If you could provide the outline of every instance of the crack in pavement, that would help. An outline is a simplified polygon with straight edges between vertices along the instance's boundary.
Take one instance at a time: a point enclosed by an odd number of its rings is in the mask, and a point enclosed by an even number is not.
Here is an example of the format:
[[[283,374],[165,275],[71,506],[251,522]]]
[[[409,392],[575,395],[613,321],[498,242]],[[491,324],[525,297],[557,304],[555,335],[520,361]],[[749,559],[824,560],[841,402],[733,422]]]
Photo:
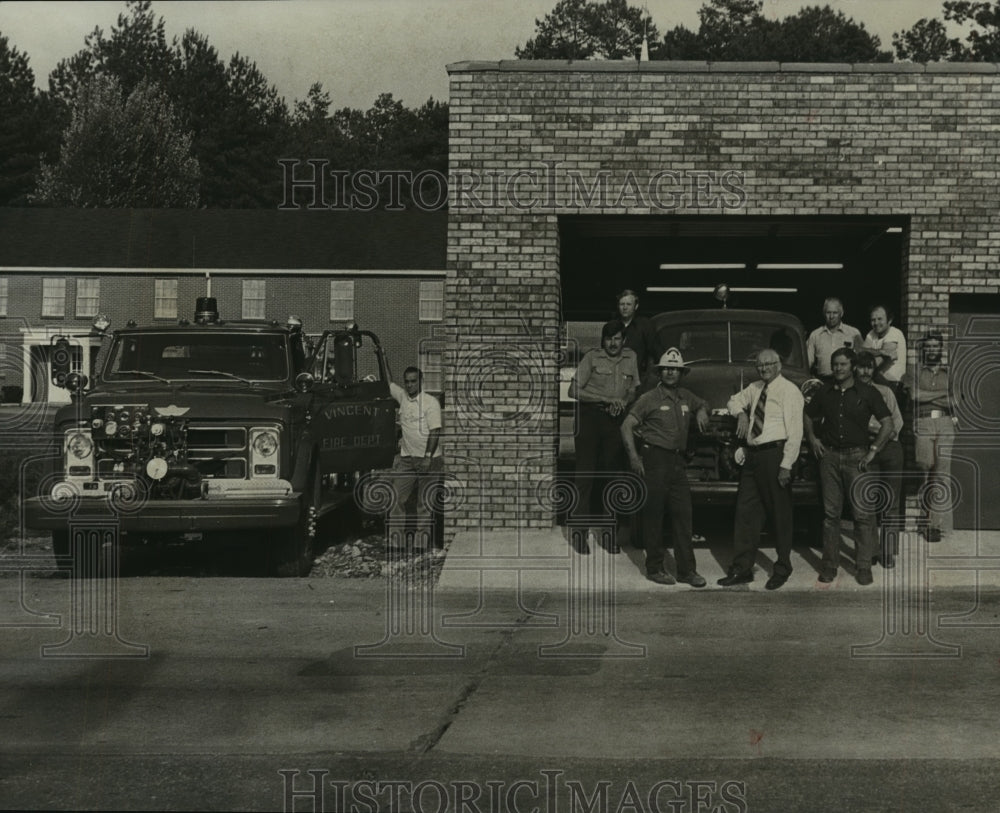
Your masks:
[[[512,627],[501,632],[500,639],[481,668],[460,687],[454,699],[434,729],[416,738],[409,744],[408,752],[420,755],[426,754],[434,748],[457,718],[468,701],[476,692],[500,659],[502,653],[506,650],[510,650],[515,636],[527,622],[543,605],[546,595],[542,594],[533,607],[516,619]]]

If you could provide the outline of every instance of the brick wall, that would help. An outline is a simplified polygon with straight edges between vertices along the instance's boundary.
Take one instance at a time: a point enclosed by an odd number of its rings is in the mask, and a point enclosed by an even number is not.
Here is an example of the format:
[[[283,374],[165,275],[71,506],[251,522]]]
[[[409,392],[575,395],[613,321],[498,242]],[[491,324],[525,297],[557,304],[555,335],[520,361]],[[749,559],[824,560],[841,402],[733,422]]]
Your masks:
[[[911,217],[900,316],[913,334],[948,322],[948,294],[1000,292],[993,264],[1000,237],[997,157],[1000,150],[1000,69],[994,65],[781,65],[777,64],[500,62],[450,65],[450,213],[445,322],[453,328],[454,372],[447,388],[450,468],[472,495],[454,515],[454,529],[551,525],[552,515],[540,497],[555,469],[557,341],[551,335],[560,322],[558,216],[563,214],[758,215],[901,215]],[[522,346],[536,342],[537,364],[521,363]],[[602,182],[607,195],[593,194]]]

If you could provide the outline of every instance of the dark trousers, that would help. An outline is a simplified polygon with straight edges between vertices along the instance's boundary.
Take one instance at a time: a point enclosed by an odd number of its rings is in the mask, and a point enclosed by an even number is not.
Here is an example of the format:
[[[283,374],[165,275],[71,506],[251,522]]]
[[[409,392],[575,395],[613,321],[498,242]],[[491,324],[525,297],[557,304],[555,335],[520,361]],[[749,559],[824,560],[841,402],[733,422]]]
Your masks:
[[[692,542],[692,508],[691,495],[683,455],[643,443],[640,453],[644,468],[647,493],[641,516],[646,555],[646,569],[648,574],[662,571],[664,562],[663,517],[665,507],[670,513],[678,577],[683,577],[695,571],[696,565]]]
[[[782,488],[778,481],[778,474],[784,451],[782,446],[756,451],[748,447],[738,489],[734,528],[734,555],[731,570],[745,572],[752,571],[765,518],[771,517],[776,539],[776,549],[777,559],[773,569],[773,575],[788,577],[792,571],[790,556],[793,539],[793,502],[790,488]]]
[[[841,540],[840,521],[845,499],[851,502],[856,550],[856,568],[861,569],[870,569],[875,548],[876,532],[875,515],[858,500],[851,499],[854,482],[863,475],[858,469],[858,462],[867,454],[864,447],[841,450],[828,447],[826,453],[820,460],[820,474],[824,511],[823,536],[823,568],[834,571],[839,568],[839,549]]]
[[[578,501],[574,512],[574,516],[605,516],[610,513],[603,504],[596,512],[592,504],[595,481],[603,489],[606,483],[625,470],[625,458],[623,442],[620,429],[624,416],[612,417],[601,409],[587,404],[582,404],[580,410],[580,425],[575,444],[576,485]]]

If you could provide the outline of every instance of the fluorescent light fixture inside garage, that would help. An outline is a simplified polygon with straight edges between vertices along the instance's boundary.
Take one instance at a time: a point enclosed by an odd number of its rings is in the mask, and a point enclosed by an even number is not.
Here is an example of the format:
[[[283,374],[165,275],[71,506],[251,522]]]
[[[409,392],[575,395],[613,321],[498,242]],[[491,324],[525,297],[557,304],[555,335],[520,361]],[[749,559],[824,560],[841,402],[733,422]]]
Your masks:
[[[755,266],[759,270],[843,270],[844,267],[842,263],[760,263]]]
[[[747,268],[746,263],[702,263],[698,264],[686,263],[664,263],[659,266],[660,270],[742,270]]]
[[[650,293],[713,293],[715,289],[708,287],[691,287],[673,286],[667,287],[658,286],[654,287],[647,287],[646,291]],[[748,287],[740,286],[731,290],[736,293],[798,293],[798,288],[776,287]]]

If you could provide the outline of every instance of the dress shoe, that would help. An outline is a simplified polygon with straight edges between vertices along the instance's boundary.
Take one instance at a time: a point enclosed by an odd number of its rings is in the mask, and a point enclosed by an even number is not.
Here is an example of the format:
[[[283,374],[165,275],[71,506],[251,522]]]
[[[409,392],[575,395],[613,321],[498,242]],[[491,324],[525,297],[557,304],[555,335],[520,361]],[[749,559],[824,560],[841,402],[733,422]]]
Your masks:
[[[941,529],[937,528],[929,528],[926,533],[926,538],[928,542],[932,543],[936,543],[941,541],[942,537],[942,533]]]
[[[672,585],[676,583],[675,579],[668,573],[664,571],[659,571],[654,573],[648,574],[647,578],[655,583],[665,585]]]
[[[574,533],[571,537],[571,544],[573,548],[578,554],[589,555],[591,551],[586,538],[583,534],[578,534]]]
[[[825,583],[829,583],[833,582],[837,574],[837,570],[825,570],[818,576],[818,581]]]
[[[788,579],[788,575],[780,574],[773,574],[767,581],[765,585],[765,590],[774,590],[778,589],[784,585]]]
[[[873,576],[870,568],[866,569],[858,568],[856,576],[856,580],[859,585],[866,586],[873,584]]]
[[[752,572],[748,571],[741,571],[735,570],[730,572],[727,576],[717,580],[717,584],[721,586],[726,587],[750,583],[754,580]]]
[[[696,588],[701,588],[706,586],[707,582],[702,576],[695,571],[689,573],[682,576],[678,576],[678,582],[685,583]]]
[[[606,547],[606,552],[613,554],[618,554],[622,552],[622,549],[618,543],[613,541],[608,543]]]

